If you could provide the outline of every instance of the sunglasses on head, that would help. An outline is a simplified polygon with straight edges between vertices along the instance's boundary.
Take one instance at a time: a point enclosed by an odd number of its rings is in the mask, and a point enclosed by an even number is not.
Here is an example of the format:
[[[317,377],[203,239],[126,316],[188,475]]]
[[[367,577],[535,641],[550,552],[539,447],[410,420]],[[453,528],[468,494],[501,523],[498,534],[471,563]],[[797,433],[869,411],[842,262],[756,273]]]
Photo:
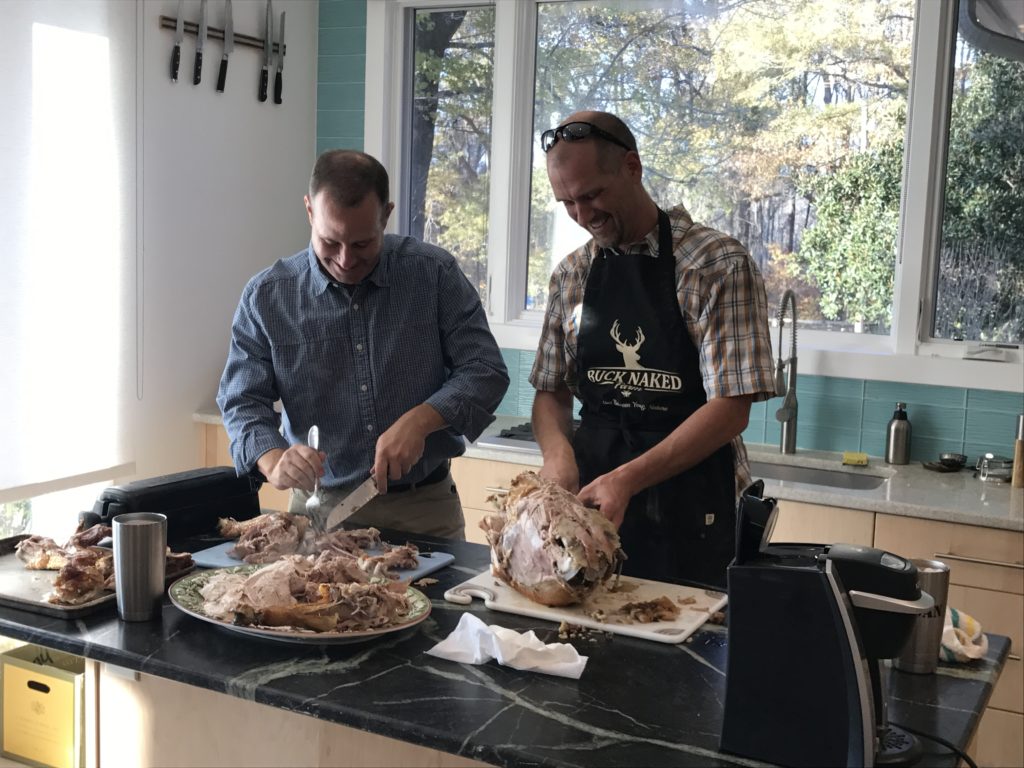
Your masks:
[[[560,139],[569,142],[581,140],[591,136],[599,138],[614,144],[628,151],[635,151],[620,139],[590,123],[584,122],[572,122],[544,131],[541,135],[541,147],[546,154]]]

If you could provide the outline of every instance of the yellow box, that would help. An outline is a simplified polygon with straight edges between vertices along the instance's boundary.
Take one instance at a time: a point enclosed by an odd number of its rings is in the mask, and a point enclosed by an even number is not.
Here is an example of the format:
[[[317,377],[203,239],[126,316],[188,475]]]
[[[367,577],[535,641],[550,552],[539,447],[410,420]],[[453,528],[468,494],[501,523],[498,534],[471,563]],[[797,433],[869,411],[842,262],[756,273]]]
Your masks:
[[[83,723],[83,692],[85,659],[34,645],[26,645],[0,655],[0,675],[2,679],[2,697],[0,701],[2,755],[38,765],[60,768],[78,768],[84,764]]]

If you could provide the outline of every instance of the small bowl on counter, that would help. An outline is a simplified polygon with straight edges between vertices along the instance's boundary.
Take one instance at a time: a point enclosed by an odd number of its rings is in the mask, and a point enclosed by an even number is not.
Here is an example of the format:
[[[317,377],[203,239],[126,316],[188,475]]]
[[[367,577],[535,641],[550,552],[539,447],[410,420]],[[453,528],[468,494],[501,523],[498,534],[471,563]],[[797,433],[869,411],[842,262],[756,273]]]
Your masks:
[[[965,466],[967,461],[967,456],[963,454],[959,453],[944,452],[940,454],[939,463],[948,468],[953,469],[959,469]]]

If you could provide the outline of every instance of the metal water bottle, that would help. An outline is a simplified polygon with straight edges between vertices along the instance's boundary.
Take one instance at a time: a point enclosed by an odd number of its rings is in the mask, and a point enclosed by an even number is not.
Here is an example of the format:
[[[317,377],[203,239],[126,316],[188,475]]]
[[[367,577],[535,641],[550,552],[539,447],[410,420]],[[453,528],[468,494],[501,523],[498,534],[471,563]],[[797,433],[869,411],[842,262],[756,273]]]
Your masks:
[[[892,418],[888,423],[887,430],[885,453],[885,459],[887,463],[897,465],[905,465],[909,463],[910,457],[911,425],[907,415],[905,403],[898,402]]]

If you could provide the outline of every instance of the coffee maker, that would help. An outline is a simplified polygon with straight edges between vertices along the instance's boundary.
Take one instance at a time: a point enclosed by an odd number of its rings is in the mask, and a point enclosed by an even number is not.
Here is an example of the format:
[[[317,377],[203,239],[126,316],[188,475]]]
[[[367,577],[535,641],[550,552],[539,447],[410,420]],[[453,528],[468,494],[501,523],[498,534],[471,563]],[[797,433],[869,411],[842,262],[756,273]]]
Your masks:
[[[725,752],[789,766],[868,766],[912,763],[921,754],[917,739],[887,722],[887,693],[881,660],[897,656],[912,632],[915,618],[931,609],[934,600],[919,588],[916,567],[909,560],[875,548],[843,544],[769,544],[778,511],[775,500],[762,498],[763,482],[758,481],[742,495],[737,514],[736,554],[728,569],[729,618],[726,698],[720,748]]]

